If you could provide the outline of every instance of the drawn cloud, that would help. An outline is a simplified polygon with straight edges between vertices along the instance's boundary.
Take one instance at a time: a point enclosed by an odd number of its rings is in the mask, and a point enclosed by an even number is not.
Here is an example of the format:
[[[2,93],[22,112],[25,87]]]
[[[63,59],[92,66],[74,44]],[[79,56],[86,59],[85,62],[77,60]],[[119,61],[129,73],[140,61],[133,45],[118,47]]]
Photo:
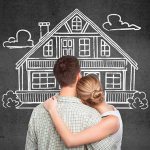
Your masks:
[[[107,22],[106,22],[102,25],[104,29],[108,31],[123,30],[139,30],[142,28],[138,26],[137,25],[133,24],[130,25],[129,23],[125,22],[123,22],[120,15],[116,14],[111,14],[107,16]]]
[[[143,109],[143,110],[148,108],[149,104],[148,106],[148,99],[147,101],[145,92],[140,92],[138,91],[134,93],[133,97],[129,98],[128,100],[129,104],[132,109]]]
[[[23,29],[19,30],[16,34],[16,37],[10,37],[8,40],[8,41],[3,42],[3,47],[6,47],[10,49],[21,48],[33,47],[34,46],[34,42],[35,41],[31,40],[31,35],[29,31]]]

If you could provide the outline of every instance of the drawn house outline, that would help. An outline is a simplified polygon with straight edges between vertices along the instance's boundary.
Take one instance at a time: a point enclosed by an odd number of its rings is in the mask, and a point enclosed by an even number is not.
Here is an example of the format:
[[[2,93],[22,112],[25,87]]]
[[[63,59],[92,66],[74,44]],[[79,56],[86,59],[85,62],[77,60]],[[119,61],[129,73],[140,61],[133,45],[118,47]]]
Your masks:
[[[16,68],[18,72],[18,90],[16,90],[16,94],[21,100],[23,104],[21,107],[26,109],[31,108],[32,105],[40,103],[58,92],[60,88],[53,75],[52,72],[54,64],[58,58],[64,55],[75,55],[79,60],[81,68],[81,74],[86,75],[89,73],[94,73],[98,75],[101,80],[105,90],[105,98],[108,103],[114,104],[117,108],[124,109],[129,109],[129,104],[127,99],[132,96],[135,91],[135,70],[138,70],[138,64],[115,42],[107,35],[92,21],[85,15],[77,9],[72,12],[50,31],[48,30],[44,35],[40,34],[41,36],[38,43],[25,55],[16,63]],[[34,54],[42,50],[40,57]],[[43,23],[44,26],[48,27],[50,23],[44,22]],[[40,23],[40,30],[42,26],[42,22]]]

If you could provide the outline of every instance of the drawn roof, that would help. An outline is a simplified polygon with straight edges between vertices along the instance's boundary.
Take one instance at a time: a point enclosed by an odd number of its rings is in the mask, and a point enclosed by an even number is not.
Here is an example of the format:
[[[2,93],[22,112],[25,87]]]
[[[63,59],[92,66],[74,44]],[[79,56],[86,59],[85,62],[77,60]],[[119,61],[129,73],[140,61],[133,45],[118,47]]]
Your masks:
[[[97,32],[98,33],[108,42],[120,53],[137,69],[138,69],[138,65],[135,60],[132,59],[122,48],[107,35],[92,21],[85,15],[80,11],[77,9],[76,9],[71,13],[59,23],[49,32],[45,34],[35,46],[23,57],[16,63],[16,69],[18,69],[26,60],[28,58],[39,48],[43,45],[48,41],[50,37],[52,37],[54,33],[55,33],[69,20],[73,17],[73,16],[78,15],[92,26]]]

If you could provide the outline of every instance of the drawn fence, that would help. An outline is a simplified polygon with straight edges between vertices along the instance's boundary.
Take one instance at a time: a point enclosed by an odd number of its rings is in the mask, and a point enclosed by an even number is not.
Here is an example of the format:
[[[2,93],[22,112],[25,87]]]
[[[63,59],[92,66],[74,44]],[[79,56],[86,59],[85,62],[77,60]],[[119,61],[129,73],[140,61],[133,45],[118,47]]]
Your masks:
[[[126,60],[124,59],[86,59],[82,60],[84,59],[79,59],[80,64],[81,68],[88,68],[89,70],[89,67],[94,68],[121,68],[121,69],[125,68],[126,64]],[[27,64],[28,69],[43,68],[53,68],[54,65],[56,60],[40,59],[42,60],[34,59],[28,59]]]
[[[54,92],[50,91],[37,91],[39,92],[35,91],[16,91],[17,96],[19,97],[22,102],[31,103],[39,103],[43,102],[49,98],[59,92],[57,91],[52,91]]]
[[[131,97],[132,97],[135,92],[136,91],[108,91],[106,90],[105,92],[106,102],[111,103],[118,103],[116,104],[121,103],[128,103],[127,99]]]

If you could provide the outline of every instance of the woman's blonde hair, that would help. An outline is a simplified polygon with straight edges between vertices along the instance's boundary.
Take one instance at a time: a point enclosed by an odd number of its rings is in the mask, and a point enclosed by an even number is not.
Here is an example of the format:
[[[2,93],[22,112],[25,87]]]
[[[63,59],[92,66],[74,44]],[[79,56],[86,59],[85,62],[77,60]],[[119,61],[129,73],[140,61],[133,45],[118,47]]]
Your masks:
[[[104,94],[103,89],[101,83],[97,77],[96,75],[90,74],[88,75],[83,77],[78,81],[76,89],[77,89],[77,97],[79,97],[82,101],[85,104],[91,106],[93,106],[100,103],[104,100]]]

